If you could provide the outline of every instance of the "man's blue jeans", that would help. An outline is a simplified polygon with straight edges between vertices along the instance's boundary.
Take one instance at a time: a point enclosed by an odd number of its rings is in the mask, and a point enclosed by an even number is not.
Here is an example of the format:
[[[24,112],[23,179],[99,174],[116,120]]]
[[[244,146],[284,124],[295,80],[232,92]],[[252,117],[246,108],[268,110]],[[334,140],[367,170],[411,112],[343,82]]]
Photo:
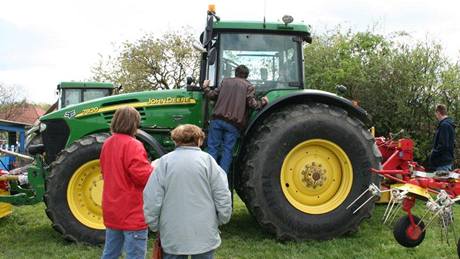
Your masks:
[[[126,259],[145,259],[147,245],[148,229],[137,231],[128,231],[116,230],[108,228],[106,230],[106,237],[102,259],[118,259],[121,255],[123,248],[126,253]]]
[[[452,171],[453,167],[453,164],[447,164],[449,165],[439,166],[435,167],[435,171]]]
[[[207,143],[208,147],[208,152],[218,163],[227,174],[229,173],[230,167],[232,161],[233,149],[240,134],[239,129],[233,125],[225,121],[218,119],[210,120],[210,124],[208,134],[208,139]]]

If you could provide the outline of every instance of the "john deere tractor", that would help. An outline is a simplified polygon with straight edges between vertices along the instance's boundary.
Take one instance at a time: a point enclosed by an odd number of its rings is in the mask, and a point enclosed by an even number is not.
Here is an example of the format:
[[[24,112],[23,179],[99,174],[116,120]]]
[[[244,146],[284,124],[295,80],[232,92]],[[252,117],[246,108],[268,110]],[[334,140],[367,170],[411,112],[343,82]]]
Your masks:
[[[92,82],[62,82],[57,85],[58,102],[57,100],[58,109],[64,108],[64,107],[82,102],[88,101],[94,99],[112,95],[113,91],[115,88],[114,84],[110,83]]]
[[[136,92],[102,98],[67,107],[40,118],[39,133],[43,144],[29,146],[29,152],[35,156],[35,161],[28,173],[29,186],[33,191],[15,194],[13,198],[0,197],[0,200],[15,204],[39,202],[43,195],[47,214],[56,230],[69,240],[100,244],[104,239],[104,227],[101,210],[101,196],[103,181],[100,171],[99,156],[103,142],[110,136],[109,126],[116,109],[123,106],[132,106],[140,112],[142,121],[137,137],[144,143],[151,159],[157,158],[174,149],[174,144],[170,138],[170,131],[178,125],[188,123],[207,128],[213,104],[205,99],[200,84],[207,78],[213,87],[218,87],[223,78],[233,76],[235,67],[241,63],[250,68],[249,80],[256,88],[257,96],[267,96],[270,101],[266,107],[250,114],[249,122],[234,152],[234,161],[229,181],[262,228],[283,240],[330,239],[356,230],[363,219],[369,217],[374,205],[370,203],[353,215],[354,208],[345,209],[351,202],[368,187],[373,180],[369,168],[379,168],[380,155],[374,143],[374,139],[367,129],[369,122],[367,113],[350,101],[334,94],[323,91],[304,89],[303,52],[304,45],[311,42],[310,27],[303,24],[292,23],[292,17],[284,16],[282,22],[241,22],[221,21],[211,8],[207,13],[207,22],[198,49],[202,52],[199,85],[193,85],[190,79],[186,87],[176,90]]]

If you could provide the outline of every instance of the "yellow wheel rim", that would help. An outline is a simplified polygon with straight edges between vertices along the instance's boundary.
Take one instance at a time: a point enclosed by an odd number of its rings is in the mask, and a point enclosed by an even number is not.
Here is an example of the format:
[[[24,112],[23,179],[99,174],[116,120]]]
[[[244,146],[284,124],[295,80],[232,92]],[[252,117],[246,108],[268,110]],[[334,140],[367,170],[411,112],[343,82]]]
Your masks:
[[[337,145],[332,142],[321,139],[312,139],[301,143],[294,147],[287,155],[283,163],[280,178],[282,190],[285,196],[292,206],[303,212],[310,214],[321,214],[329,212],[333,210],[342,204],[348,195],[351,189],[353,180],[353,171],[351,163],[345,152]]]
[[[106,229],[103,223],[101,203],[102,205],[102,198],[103,182],[99,159],[87,162],[78,168],[70,179],[67,190],[67,200],[71,211],[76,218],[84,225],[90,228],[97,229]]]

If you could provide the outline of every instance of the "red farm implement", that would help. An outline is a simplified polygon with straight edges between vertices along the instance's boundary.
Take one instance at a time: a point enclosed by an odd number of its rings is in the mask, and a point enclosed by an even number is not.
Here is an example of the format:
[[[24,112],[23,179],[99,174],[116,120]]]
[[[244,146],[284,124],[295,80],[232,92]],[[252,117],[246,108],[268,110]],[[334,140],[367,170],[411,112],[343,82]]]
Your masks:
[[[376,143],[382,155],[382,169],[371,168],[371,172],[382,176],[381,188],[373,184],[347,207],[355,213],[363,206],[374,199],[388,193],[390,198],[382,219],[384,224],[393,225],[393,234],[398,243],[406,247],[416,247],[424,240],[426,229],[436,221],[441,227],[441,238],[449,244],[450,232],[457,241],[457,237],[453,223],[453,212],[452,207],[460,198],[460,168],[452,171],[438,171],[430,172],[413,160],[414,148],[414,142],[407,138],[396,140],[392,138],[378,137]],[[412,211],[418,199],[425,202],[425,211],[422,217],[415,216]],[[357,204],[368,192],[372,195],[359,205]],[[405,214],[393,224],[401,209]],[[457,243],[457,250],[460,257],[459,243]]]

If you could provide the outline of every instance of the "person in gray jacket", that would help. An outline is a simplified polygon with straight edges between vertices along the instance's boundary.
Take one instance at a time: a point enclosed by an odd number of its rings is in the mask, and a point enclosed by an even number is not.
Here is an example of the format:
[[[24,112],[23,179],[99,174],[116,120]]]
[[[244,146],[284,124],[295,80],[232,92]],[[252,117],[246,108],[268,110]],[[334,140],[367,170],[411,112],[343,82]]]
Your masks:
[[[144,213],[146,221],[152,231],[160,233],[160,237],[164,259],[181,258],[186,258],[190,255],[194,258],[213,258],[214,251],[221,243],[218,226],[227,223],[230,219],[232,211],[231,197],[226,174],[211,156],[200,149],[204,139],[204,132],[195,125],[185,124],[177,127],[171,132],[171,136],[176,145],[176,149],[157,160],[154,172],[150,176],[143,193],[144,203]]]

